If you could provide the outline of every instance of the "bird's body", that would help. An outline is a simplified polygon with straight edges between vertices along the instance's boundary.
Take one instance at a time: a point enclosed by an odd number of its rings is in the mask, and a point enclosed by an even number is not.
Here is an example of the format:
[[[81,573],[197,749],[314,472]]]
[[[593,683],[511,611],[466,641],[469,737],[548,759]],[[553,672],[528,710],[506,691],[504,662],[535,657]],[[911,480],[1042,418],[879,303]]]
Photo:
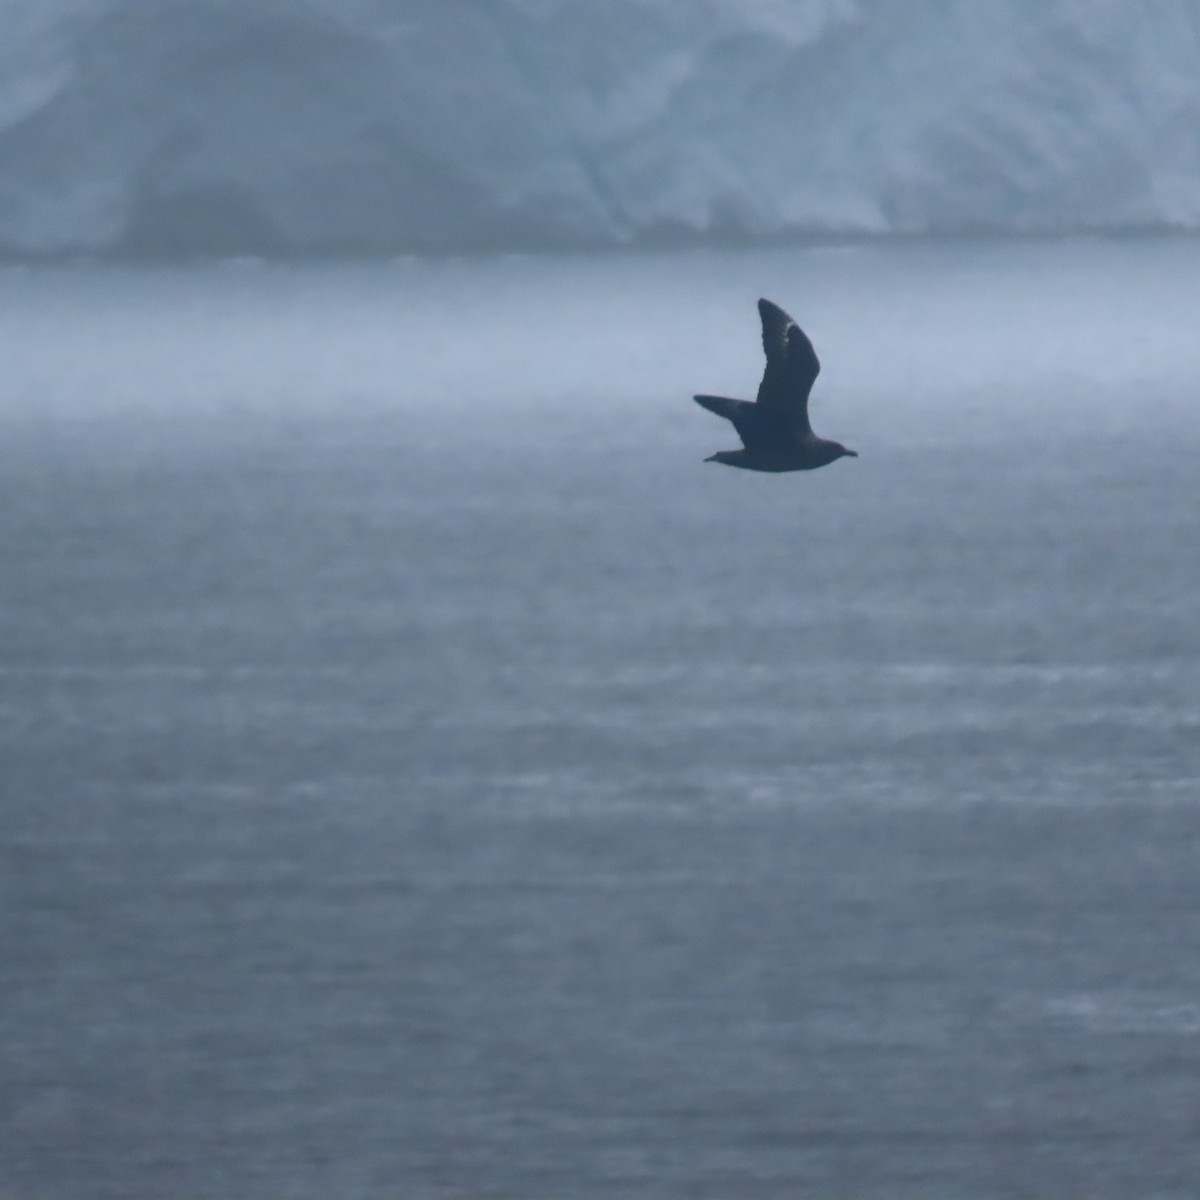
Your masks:
[[[746,469],[775,473],[818,468],[844,456],[858,456],[839,443],[815,436],[808,417],[808,398],[821,366],[809,339],[787,313],[766,299],[758,300],[767,365],[754,402],[710,395],[695,395],[697,403],[732,422],[743,443],[744,449],[720,452],[706,459]]]

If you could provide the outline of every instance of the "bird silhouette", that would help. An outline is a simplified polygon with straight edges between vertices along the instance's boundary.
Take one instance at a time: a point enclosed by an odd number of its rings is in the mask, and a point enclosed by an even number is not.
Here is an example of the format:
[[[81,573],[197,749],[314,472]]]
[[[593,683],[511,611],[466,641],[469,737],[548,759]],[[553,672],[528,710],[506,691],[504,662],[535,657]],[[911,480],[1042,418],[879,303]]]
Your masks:
[[[712,395],[694,395],[697,404],[731,421],[743,443],[743,449],[719,452],[704,460],[767,473],[815,469],[844,456],[857,457],[856,453],[839,443],[815,436],[808,415],[809,394],[821,367],[810,339],[788,314],[769,300],[761,299],[757,302],[762,324],[762,337],[767,363],[755,402]]]

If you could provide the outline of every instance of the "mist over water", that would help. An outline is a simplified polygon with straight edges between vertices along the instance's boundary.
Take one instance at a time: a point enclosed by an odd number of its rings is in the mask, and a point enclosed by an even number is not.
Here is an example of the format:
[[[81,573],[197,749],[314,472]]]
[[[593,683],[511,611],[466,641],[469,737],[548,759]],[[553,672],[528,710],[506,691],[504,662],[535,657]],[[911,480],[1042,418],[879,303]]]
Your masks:
[[[1200,152],[1196,140],[1200,13],[1194,0],[1095,5],[1063,0],[911,0],[900,9],[890,0],[605,0],[497,0],[476,4],[405,0],[22,0],[6,5],[0,72],[0,256],[20,259],[88,253],[152,259],[177,255],[380,253],[610,246],[769,235],[1009,233],[1200,229]]]
[[[0,1192],[13,1195],[124,1196],[1191,1195],[1200,1161],[1194,1135],[1200,1008],[1200,601],[1197,513],[1200,247],[1188,240],[954,243],[285,267],[246,262],[152,271],[84,267],[0,272],[0,739],[5,789]],[[861,453],[811,475],[759,476],[700,462],[736,435],[689,400],[695,390],[752,396],[762,367],[754,302],[762,294],[785,306],[811,334],[824,364],[811,407],[815,429]]]

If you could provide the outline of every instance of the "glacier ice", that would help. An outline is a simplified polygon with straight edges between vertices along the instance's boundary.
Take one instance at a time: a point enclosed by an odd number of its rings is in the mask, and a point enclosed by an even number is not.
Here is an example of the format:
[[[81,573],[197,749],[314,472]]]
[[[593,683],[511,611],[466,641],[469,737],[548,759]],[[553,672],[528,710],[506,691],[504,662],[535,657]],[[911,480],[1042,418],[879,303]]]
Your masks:
[[[10,256],[58,254],[382,253],[617,244],[666,238],[1200,227],[1200,0],[565,0],[0,0],[0,253]]]

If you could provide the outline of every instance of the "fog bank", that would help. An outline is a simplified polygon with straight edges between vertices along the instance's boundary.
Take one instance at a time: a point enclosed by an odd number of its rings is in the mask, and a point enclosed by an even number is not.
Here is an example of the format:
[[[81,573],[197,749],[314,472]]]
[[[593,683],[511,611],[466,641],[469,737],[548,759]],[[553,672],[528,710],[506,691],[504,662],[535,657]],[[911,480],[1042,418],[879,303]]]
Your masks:
[[[0,4],[7,34],[0,52],[0,253],[13,256],[71,253],[384,253],[600,245],[696,238],[1200,228],[1200,4],[1193,0],[911,0],[604,0],[25,0]]]

